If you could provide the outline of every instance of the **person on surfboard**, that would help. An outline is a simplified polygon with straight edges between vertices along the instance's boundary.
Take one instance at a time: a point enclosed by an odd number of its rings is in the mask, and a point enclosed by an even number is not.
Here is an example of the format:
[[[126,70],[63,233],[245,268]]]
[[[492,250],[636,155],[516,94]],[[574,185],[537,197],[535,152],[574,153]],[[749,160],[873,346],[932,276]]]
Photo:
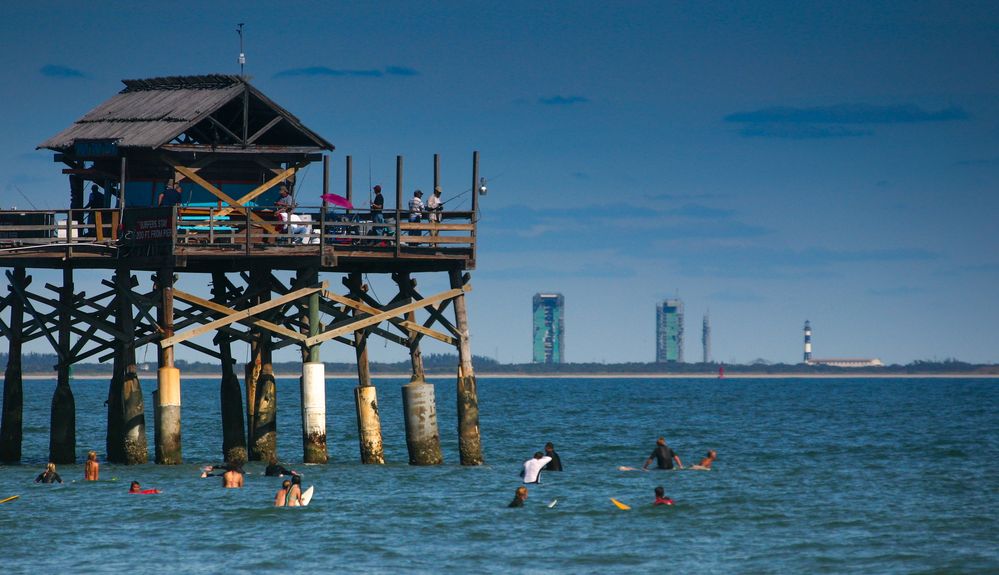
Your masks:
[[[528,489],[524,486],[519,486],[516,491],[514,499],[508,504],[508,508],[515,508],[524,507],[525,502],[528,497]]]
[[[700,470],[710,470],[713,462],[716,460],[717,455],[715,450],[709,450],[704,458],[700,462],[699,464],[691,466],[691,469]]]
[[[673,465],[674,461],[680,469],[683,469],[683,465],[678,455],[667,445],[664,437],[659,437],[657,441],[656,447],[643,465],[643,469],[648,469],[653,459],[657,459],[657,469],[673,469]]]
[[[302,506],[301,476],[297,475],[293,475],[291,478],[291,485],[287,494],[286,506],[293,507]]]

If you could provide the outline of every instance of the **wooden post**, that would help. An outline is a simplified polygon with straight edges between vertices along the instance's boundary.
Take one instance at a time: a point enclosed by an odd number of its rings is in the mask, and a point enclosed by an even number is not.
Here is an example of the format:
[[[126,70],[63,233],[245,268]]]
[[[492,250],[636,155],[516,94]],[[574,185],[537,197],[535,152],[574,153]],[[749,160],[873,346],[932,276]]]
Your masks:
[[[397,156],[396,190],[395,239],[395,258],[400,257],[401,251],[401,216],[403,169],[403,156]]]
[[[9,288],[8,305],[11,311],[8,334],[8,358],[4,378],[2,417],[0,424],[0,464],[20,463],[22,455],[23,429],[23,389],[21,357],[22,353],[22,337],[24,313],[24,305],[15,292],[13,285],[17,285],[21,294],[25,292],[30,281],[23,267],[17,267],[14,271]]]
[[[300,381],[301,389],[303,433],[303,463],[328,463],[326,419],[325,366],[320,359],[320,343],[309,346],[303,346],[303,373]],[[314,292],[308,296],[306,324],[309,337],[313,337],[319,334],[320,330],[319,292]],[[298,286],[315,285],[319,283],[318,267],[299,271]]]
[[[352,156],[346,156],[345,183],[345,196],[347,200],[353,203],[352,191]]]
[[[120,364],[123,368],[121,389],[122,441],[124,452],[124,463],[130,465],[148,463],[148,449],[145,425],[143,395],[137,371],[134,339],[130,336],[135,333],[132,312],[132,306],[126,295],[131,288],[131,277],[128,270],[119,268],[115,275],[116,288],[118,292],[118,320],[120,324],[120,330],[128,339],[120,343],[119,352],[122,356]]]
[[[479,185],[479,151],[473,151],[473,176],[472,197],[471,201],[472,207],[472,229],[470,233],[472,237],[472,256],[471,260],[473,264],[476,260],[477,248],[477,237],[478,207]]]
[[[242,401],[240,384],[235,372],[231,349],[231,337],[219,330],[215,340],[219,348],[222,364],[222,378],[220,388],[221,415],[223,436],[222,451],[224,461],[241,464],[247,461],[247,454]],[[224,272],[216,271],[213,275],[212,288],[213,300],[222,305],[228,304],[228,284]]]
[[[72,308],[74,287],[73,280],[73,268],[67,263],[63,270],[63,285],[59,293],[59,301],[62,308],[58,317],[58,346],[57,385],[51,402],[49,461],[58,464],[75,464],[75,400],[70,386],[71,366],[69,358],[71,350],[70,341],[72,318],[68,310]]]
[[[355,349],[357,361],[358,383],[354,390],[355,405],[356,409],[361,463],[366,464],[385,464],[376,388],[372,385],[368,355],[368,331],[363,329],[354,332]],[[361,295],[367,287],[362,284],[362,275],[358,272],[353,272],[343,279],[343,283],[350,291],[350,297],[362,301]],[[353,314],[357,316],[359,312],[355,309]]]
[[[457,407],[460,457],[462,465],[482,465],[484,461],[482,453],[479,425],[479,412],[477,396],[476,381],[473,368],[465,294],[456,297],[453,301],[456,327],[461,336],[458,344],[459,356],[459,367],[457,381]],[[452,270],[448,273],[452,289],[458,289],[463,287],[465,280],[460,270]]]
[[[182,463],[181,414],[180,371],[174,365],[174,346],[159,349],[158,390],[154,395],[155,423],[155,457],[157,463],[173,465]],[[162,330],[162,339],[174,336],[173,321],[173,269],[166,268],[159,271],[157,277],[157,285],[161,298],[158,310],[158,322]]]
[[[426,383],[422,359],[419,348],[419,332],[409,330],[409,343],[412,372],[410,383],[403,386],[403,401],[409,461],[411,465],[435,465],[443,463],[436,413],[434,390],[433,385]],[[408,273],[395,273],[392,277],[399,287],[400,294],[408,297],[412,293],[415,283]],[[409,312],[406,317],[410,322],[415,321],[415,312]]]
[[[276,457],[276,412],[277,408],[276,385],[271,360],[270,335],[268,331],[254,327],[254,338],[251,343],[251,361],[246,368],[247,408],[249,413],[248,426],[249,459],[268,461],[272,455]],[[254,291],[263,290],[257,301],[264,302],[270,300],[269,274],[266,269],[255,267],[250,270],[250,290]]]

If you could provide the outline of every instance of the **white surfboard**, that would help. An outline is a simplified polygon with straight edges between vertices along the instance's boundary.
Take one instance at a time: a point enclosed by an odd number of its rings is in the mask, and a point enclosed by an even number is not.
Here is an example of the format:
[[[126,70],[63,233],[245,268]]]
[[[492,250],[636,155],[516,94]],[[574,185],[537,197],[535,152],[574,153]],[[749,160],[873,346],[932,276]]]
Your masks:
[[[549,508],[553,508],[557,505],[558,501],[558,499],[554,499],[546,506]]]
[[[312,499],[314,494],[314,486],[310,486],[302,493],[301,506],[308,506]]]

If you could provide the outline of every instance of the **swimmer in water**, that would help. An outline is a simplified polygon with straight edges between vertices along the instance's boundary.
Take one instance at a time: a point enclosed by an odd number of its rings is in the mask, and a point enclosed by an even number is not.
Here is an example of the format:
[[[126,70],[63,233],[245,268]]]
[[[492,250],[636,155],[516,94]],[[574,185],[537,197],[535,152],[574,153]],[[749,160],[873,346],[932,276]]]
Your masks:
[[[56,467],[53,462],[48,463],[45,471],[38,475],[34,481],[36,483],[43,483],[47,484],[54,483],[63,483],[62,479],[56,471]]]
[[[655,448],[643,465],[643,469],[647,469],[654,459],[657,460],[657,469],[674,469],[674,461],[680,469],[683,469],[683,465],[678,455],[667,445],[664,437],[659,437]]]
[[[291,479],[291,485],[287,493],[286,500],[286,505],[290,507],[302,506],[301,476],[297,475],[293,475]]]
[[[230,463],[227,470],[222,476],[223,487],[228,488],[243,488],[244,475],[239,465],[235,463]]]
[[[97,455],[95,451],[91,450],[88,454],[88,459],[85,465],[85,480],[90,481],[97,481],[99,476],[99,464],[97,460]]]
[[[716,460],[717,455],[715,450],[711,450],[707,452],[706,457],[701,460],[699,464],[692,466],[691,469],[698,470],[710,470],[713,462]]]
[[[674,505],[674,501],[670,498],[665,495],[663,486],[659,486],[654,489],[655,495],[655,500],[653,504],[654,506],[663,505],[667,505],[671,506]]]
[[[128,493],[133,494],[158,494],[161,492],[157,489],[150,489],[142,490],[140,484],[136,481],[131,481],[130,488]]]
[[[528,489],[524,486],[519,486],[516,491],[514,499],[508,504],[508,508],[513,508],[524,507],[525,502],[528,497]]]
[[[290,491],[291,485],[291,481],[286,479],[282,482],[282,486],[275,496],[274,507],[280,507],[288,505],[288,496]]]

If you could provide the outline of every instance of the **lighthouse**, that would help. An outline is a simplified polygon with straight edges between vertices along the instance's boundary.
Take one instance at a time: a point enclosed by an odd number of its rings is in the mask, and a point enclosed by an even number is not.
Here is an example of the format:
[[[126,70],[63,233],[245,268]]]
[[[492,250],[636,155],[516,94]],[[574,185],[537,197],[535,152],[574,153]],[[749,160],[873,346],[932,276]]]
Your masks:
[[[812,351],[811,348],[811,331],[810,322],[806,319],[804,326],[804,361],[806,364],[811,362]]]

